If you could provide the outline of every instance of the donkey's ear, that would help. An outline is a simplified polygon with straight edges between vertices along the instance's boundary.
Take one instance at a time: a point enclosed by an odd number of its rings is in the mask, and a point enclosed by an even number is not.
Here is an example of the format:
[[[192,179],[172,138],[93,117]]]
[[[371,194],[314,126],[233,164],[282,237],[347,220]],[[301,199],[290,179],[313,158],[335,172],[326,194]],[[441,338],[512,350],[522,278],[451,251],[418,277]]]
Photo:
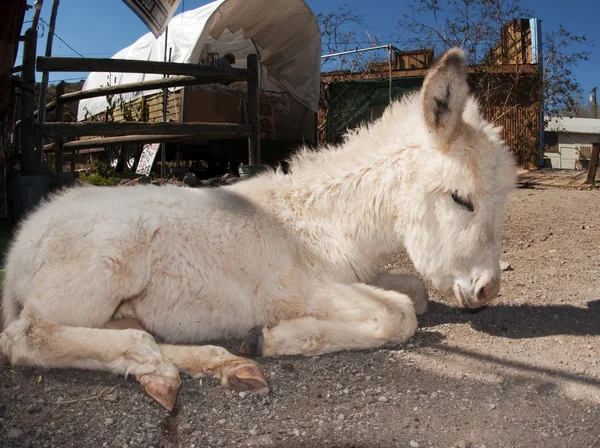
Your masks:
[[[469,93],[467,81],[468,72],[465,54],[460,48],[454,48],[447,51],[431,69],[424,81],[422,95],[424,119],[428,127],[441,143],[449,143],[454,137],[462,124],[462,115]]]

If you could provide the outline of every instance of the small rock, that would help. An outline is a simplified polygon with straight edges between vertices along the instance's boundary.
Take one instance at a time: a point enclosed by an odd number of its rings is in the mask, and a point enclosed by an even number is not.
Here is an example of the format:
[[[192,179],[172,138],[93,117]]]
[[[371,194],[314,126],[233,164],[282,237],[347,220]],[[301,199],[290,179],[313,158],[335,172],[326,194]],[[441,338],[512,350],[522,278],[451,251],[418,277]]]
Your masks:
[[[338,389],[338,390],[343,388],[342,384],[338,383],[336,385],[336,389]]]
[[[249,431],[252,436],[256,436],[258,432],[256,429],[252,429]]]
[[[409,443],[412,448],[419,448],[419,445],[416,441],[412,440],[411,439],[410,443]]]
[[[110,418],[106,418],[104,421],[105,425],[108,426],[112,425],[114,423],[114,419]]]
[[[431,399],[433,400],[437,398],[438,397],[438,393],[436,392],[432,392],[430,396]]]
[[[508,262],[504,261],[500,261],[500,265],[501,271],[512,271],[513,269],[511,265]]]
[[[293,432],[293,434],[297,437],[301,436],[300,435],[300,431],[298,429],[294,429]]]
[[[345,415],[342,413],[340,413],[337,417],[338,420],[343,421],[345,419]]]
[[[496,407],[496,405],[494,404],[489,404],[488,407],[490,410],[494,410]]]
[[[387,397],[383,396],[380,396],[378,399],[378,401],[384,403],[388,401]]]
[[[189,173],[186,173],[183,179],[183,183],[188,186],[193,187],[198,186],[200,182],[199,181],[193,173],[187,172]]]
[[[7,431],[7,437],[10,439],[16,439],[22,436],[23,435],[23,431],[21,429],[17,428],[12,428]]]
[[[294,372],[295,370],[294,366],[292,363],[288,362],[283,362],[281,365],[281,369],[287,372]]]
[[[118,393],[114,392],[116,393],[107,394],[101,398],[105,401],[114,403],[119,401]]]
[[[27,408],[27,412],[30,414],[34,414],[38,413],[42,411],[42,407],[38,405],[32,405]]]
[[[243,392],[239,392],[239,396],[242,398],[245,398],[247,396],[247,392],[241,391]]]
[[[272,438],[268,435],[262,435],[260,436],[254,436],[247,439],[243,444],[244,446],[253,447],[257,447],[274,446],[274,442]]]
[[[225,419],[221,419],[217,422],[222,425],[225,424],[226,420]]]

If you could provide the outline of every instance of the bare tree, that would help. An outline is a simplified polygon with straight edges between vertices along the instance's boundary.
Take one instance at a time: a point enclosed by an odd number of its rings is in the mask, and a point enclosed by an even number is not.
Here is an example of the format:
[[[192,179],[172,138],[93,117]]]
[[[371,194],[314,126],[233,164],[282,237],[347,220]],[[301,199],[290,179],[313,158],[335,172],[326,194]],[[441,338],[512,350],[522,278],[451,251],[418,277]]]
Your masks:
[[[398,26],[400,37],[420,47],[435,48],[437,53],[453,46],[460,46],[466,51],[470,64],[488,66],[497,63],[497,46],[502,40],[501,29],[509,20],[516,18],[535,17],[535,11],[521,7],[519,0],[412,0],[409,14],[405,14]],[[558,30],[549,30],[543,34],[542,44],[543,64],[543,86],[544,112],[546,116],[552,116],[563,110],[572,111],[576,104],[576,99],[582,92],[573,72],[573,68],[579,63],[587,60],[590,55],[589,47],[594,44],[584,36],[575,35],[560,26]],[[513,84],[517,84],[524,72],[520,65],[525,61],[510,61],[516,71]],[[497,96],[492,86],[492,80],[484,80],[491,97]],[[501,89],[508,93],[504,84]]]
[[[357,9],[345,4],[328,13],[318,13],[317,18],[321,29],[322,41],[322,51],[324,55],[381,45],[380,36],[369,31],[365,24],[364,17]],[[356,53],[327,58],[323,58],[322,65],[331,70],[341,70],[348,69],[352,71],[362,71],[371,63],[380,59],[374,52],[358,52]]]

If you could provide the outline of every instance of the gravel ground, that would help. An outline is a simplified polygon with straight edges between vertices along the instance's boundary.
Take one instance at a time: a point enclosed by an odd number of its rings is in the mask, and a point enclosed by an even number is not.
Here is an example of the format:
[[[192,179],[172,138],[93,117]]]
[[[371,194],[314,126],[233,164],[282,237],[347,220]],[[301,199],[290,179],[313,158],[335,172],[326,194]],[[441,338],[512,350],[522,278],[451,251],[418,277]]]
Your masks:
[[[501,297],[481,312],[458,310],[455,301],[430,289],[433,300],[428,313],[420,318],[420,330],[406,346],[370,351],[337,353],[316,358],[291,357],[260,360],[273,391],[265,397],[228,391],[211,380],[201,384],[186,377],[179,395],[178,406],[171,415],[145,395],[135,381],[102,372],[64,371],[0,366],[0,447],[211,447],[215,446],[294,447],[298,446],[357,447],[600,447],[600,192],[594,191],[519,189],[511,195],[504,235],[504,259],[513,268],[503,273]],[[388,268],[395,272],[415,272],[409,260],[401,253]],[[240,341],[229,341],[222,344],[236,353]]]

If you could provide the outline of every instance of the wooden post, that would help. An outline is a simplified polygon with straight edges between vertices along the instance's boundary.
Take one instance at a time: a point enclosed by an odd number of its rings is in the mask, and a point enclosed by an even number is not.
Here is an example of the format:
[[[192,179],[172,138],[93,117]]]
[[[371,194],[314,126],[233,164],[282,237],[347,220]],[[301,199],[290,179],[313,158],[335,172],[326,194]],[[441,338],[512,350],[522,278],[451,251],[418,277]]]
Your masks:
[[[36,54],[37,30],[30,28],[25,33],[23,52],[23,60],[21,96],[21,127],[20,131],[21,139],[21,170],[23,174],[33,174],[36,170],[35,147],[35,118],[34,120],[35,98],[34,90],[35,84],[35,66]]]
[[[49,78],[49,71],[43,71],[42,81],[40,87],[40,101],[39,106],[38,121],[41,126],[45,122],[47,94]],[[48,32],[46,51],[46,58],[51,56],[57,12],[59,4],[59,0],[53,0],[53,3]],[[39,135],[36,142],[37,150],[37,158],[36,162],[41,166],[43,162],[44,154],[43,150],[44,146],[43,138]]]
[[[249,165],[256,165],[261,163],[260,144],[259,109],[259,88],[258,65],[258,56],[255,54],[249,54],[247,57],[247,92],[248,96],[247,105],[248,109],[247,113],[248,119],[248,124],[252,127],[251,135],[248,140],[248,145]]]
[[[590,163],[585,183],[594,185],[595,181],[599,157],[600,153],[600,141],[593,142],[593,146],[591,154]]]
[[[60,122],[64,121],[64,103],[60,101],[60,97],[64,94],[64,89],[65,83],[62,81],[56,85],[56,98],[55,121]],[[55,147],[55,161],[56,173],[62,173],[64,165],[63,150],[63,140],[62,136],[54,139]]]

